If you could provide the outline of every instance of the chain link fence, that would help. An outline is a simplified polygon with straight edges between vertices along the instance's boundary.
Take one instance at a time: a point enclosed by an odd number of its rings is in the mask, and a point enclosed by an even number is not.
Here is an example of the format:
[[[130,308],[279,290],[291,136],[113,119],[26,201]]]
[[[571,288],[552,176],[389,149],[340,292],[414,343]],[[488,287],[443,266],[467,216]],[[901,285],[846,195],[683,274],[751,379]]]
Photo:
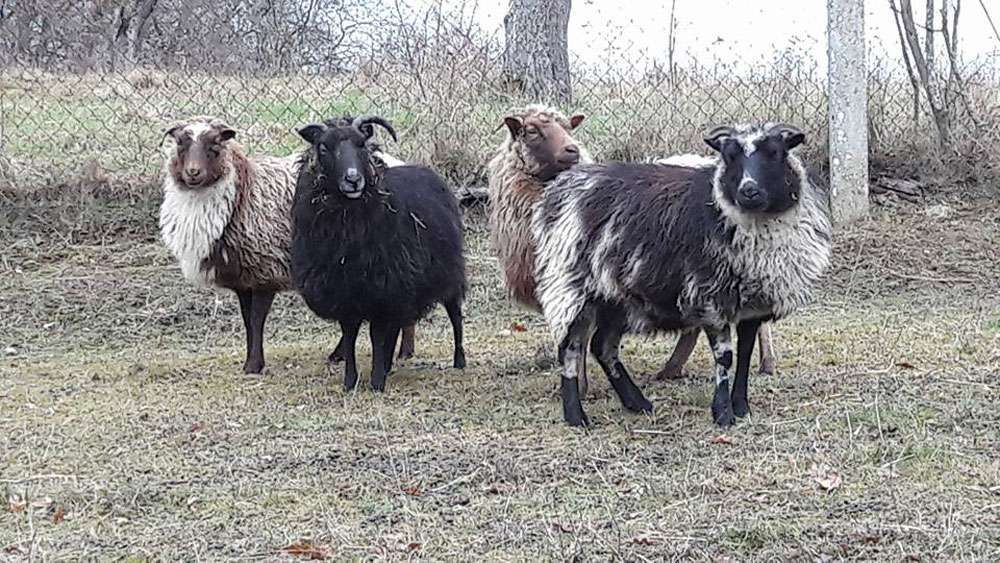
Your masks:
[[[505,88],[502,73],[504,42],[502,20],[486,26],[489,3],[470,1],[362,0],[53,0],[3,0],[0,4],[0,175],[18,189],[99,182],[152,186],[163,164],[157,148],[166,123],[194,114],[214,114],[231,122],[250,151],[285,155],[303,148],[294,128],[311,121],[342,114],[376,113],[391,120],[400,133],[400,143],[387,149],[403,159],[432,165],[457,187],[483,184],[487,161],[504,133],[496,131],[507,108],[531,102]],[[793,44],[756,59],[741,58],[738,46],[731,51],[736,60],[705,62],[692,55],[676,63],[673,35],[663,34],[663,46],[634,43],[630,31],[604,25],[588,29],[586,38],[570,40],[573,99],[563,109],[589,115],[578,136],[599,159],[638,160],[686,151],[704,151],[700,136],[709,127],[728,122],[779,120],[797,124],[809,133],[808,157],[821,172],[826,166],[827,96],[823,43]],[[873,167],[906,174],[936,151],[935,135],[922,102],[915,101],[905,67],[875,50],[870,55],[870,130]],[[979,66],[966,77],[971,108],[955,107],[956,155],[975,163],[978,148],[961,144],[984,139],[983,128],[1000,122],[996,64]],[[605,7],[590,3],[591,13],[620,10],[609,2]],[[573,47],[586,44],[585,56]]]

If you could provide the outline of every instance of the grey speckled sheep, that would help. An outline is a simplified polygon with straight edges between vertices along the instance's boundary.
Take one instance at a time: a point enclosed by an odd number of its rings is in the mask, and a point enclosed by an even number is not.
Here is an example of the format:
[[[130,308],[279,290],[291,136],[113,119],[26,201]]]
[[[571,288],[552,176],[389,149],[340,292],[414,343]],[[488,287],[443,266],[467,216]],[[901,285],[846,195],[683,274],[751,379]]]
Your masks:
[[[562,390],[564,419],[573,426],[590,424],[580,404],[575,380],[584,369],[588,344],[626,409],[647,412],[653,408],[633,382],[619,355],[620,339],[625,332],[705,330],[716,365],[716,387],[711,412],[716,423],[726,427],[750,412],[747,396],[749,364],[760,323],[787,316],[809,300],[814,287],[830,262],[831,240],[829,194],[814,181],[793,151],[806,137],[797,128],[776,123],[760,126],[720,127],[707,134],[704,141],[721,156],[703,165],[626,164],[582,165],[560,174],[546,189],[531,223],[537,245],[537,296],[558,345],[563,369]],[[731,395],[729,382],[734,360],[731,326],[737,331],[736,372]]]

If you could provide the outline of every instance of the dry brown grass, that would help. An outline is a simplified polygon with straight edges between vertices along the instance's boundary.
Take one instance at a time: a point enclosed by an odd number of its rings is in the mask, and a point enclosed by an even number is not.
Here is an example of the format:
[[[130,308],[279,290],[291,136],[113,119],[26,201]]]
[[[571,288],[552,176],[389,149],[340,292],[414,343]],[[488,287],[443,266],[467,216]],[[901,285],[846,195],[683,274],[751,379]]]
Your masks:
[[[1000,556],[1000,420],[996,409],[1000,368],[1000,211],[983,201],[942,201],[954,210],[947,219],[933,219],[913,205],[837,233],[836,266],[817,304],[776,327],[780,374],[752,381],[753,417],[724,434],[710,424],[707,354],[699,348],[688,380],[645,385],[657,413],[648,417],[625,414],[597,372],[587,408],[597,427],[585,434],[562,425],[554,371],[536,368],[533,354],[547,332],[538,318],[505,302],[480,218],[469,216],[468,370],[447,369],[451,340],[441,312],[418,328],[418,356],[393,374],[386,395],[341,390],[341,371],[329,375],[321,360],[337,336],[289,294],[279,299],[267,334],[268,374],[257,379],[240,376],[242,332],[232,297],[189,287],[155,238],[154,201],[107,210],[111,202],[99,195],[78,204],[7,201],[0,237],[0,479],[0,559],[83,560],[292,559],[282,548],[303,540],[335,559],[474,559],[997,560]],[[653,372],[669,348],[667,340],[630,338],[624,356],[638,373]]]

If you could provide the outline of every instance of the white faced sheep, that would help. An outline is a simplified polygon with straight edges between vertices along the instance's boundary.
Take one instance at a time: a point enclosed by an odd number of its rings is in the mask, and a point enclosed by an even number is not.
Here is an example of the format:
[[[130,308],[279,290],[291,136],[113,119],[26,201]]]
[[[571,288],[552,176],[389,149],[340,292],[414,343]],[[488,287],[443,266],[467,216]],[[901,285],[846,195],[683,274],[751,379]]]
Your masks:
[[[453,365],[459,369],[465,366],[462,331],[462,306],[466,285],[461,218],[457,200],[438,175],[428,168],[417,166],[385,168],[372,157],[373,124],[383,127],[395,138],[391,125],[381,117],[369,116],[308,125],[298,131],[310,145],[299,173],[293,209],[292,270],[295,285],[311,310],[322,318],[339,321],[344,334],[345,388],[354,389],[358,378],[355,356],[356,339],[362,321],[369,321],[372,346],[372,389],[382,391],[392,366],[392,353],[400,329],[425,316],[437,302],[444,305],[452,324],[454,337]]]
[[[716,424],[727,427],[750,412],[747,396],[749,363],[760,322],[783,318],[810,300],[813,288],[830,262],[831,234],[828,193],[811,180],[801,160],[791,151],[805,140],[805,134],[790,125],[768,125],[752,127],[719,127],[704,137],[707,144],[722,156],[710,166],[678,166],[651,164],[580,165],[560,175],[547,188],[532,221],[537,244],[537,296],[558,345],[563,366],[562,392],[564,419],[573,426],[590,424],[581,406],[575,379],[585,368],[587,342],[627,410],[649,411],[652,407],[632,381],[619,356],[619,342],[624,331],[705,330],[716,365],[716,384],[711,413]],[[729,378],[734,359],[730,325],[735,324],[738,337],[735,381],[730,395]]]
[[[179,262],[184,276],[194,282],[233,290],[238,296],[246,333],[245,373],[259,373],[264,369],[263,328],[276,292],[292,289],[290,269],[291,213],[299,157],[247,156],[235,139],[236,131],[220,119],[209,116],[196,116],[170,126],[164,134],[174,142],[166,154],[163,201],[160,211],[160,237]],[[402,347],[412,349],[413,332],[411,327]]]

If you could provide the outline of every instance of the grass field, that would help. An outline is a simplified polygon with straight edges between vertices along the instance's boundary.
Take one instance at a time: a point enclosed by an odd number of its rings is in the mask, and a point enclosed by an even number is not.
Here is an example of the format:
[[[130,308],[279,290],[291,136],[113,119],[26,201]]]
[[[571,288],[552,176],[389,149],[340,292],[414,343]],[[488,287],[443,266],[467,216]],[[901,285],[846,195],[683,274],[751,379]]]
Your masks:
[[[0,438],[0,560],[349,559],[648,560],[784,560],[993,561],[1000,559],[1000,279],[1000,211],[992,199],[963,196],[938,202],[935,214],[920,206],[878,211],[873,219],[837,233],[835,265],[814,305],[775,327],[780,373],[752,379],[753,417],[724,433],[710,424],[710,366],[703,342],[684,381],[644,384],[657,412],[650,417],[625,414],[599,371],[591,370],[592,393],[585,405],[596,426],[587,433],[562,424],[556,371],[537,359],[548,332],[536,316],[506,303],[480,216],[466,217],[471,290],[467,304],[467,370],[449,369],[451,335],[442,311],[417,327],[417,356],[394,372],[385,395],[342,391],[340,368],[330,374],[322,361],[337,337],[336,329],[312,317],[294,295],[279,297],[266,336],[269,370],[261,377],[242,376],[242,330],[233,296],[188,286],[155,236],[155,200],[93,197],[58,203],[18,195],[0,198]],[[623,357],[638,375],[654,372],[672,344],[665,338],[628,338]]]

